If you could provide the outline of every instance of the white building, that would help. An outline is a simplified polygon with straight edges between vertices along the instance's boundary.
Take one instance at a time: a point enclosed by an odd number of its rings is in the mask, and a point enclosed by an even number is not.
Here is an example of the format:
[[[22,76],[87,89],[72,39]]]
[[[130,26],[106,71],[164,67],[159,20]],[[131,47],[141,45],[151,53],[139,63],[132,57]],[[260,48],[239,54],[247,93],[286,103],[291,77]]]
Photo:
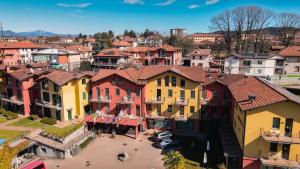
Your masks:
[[[283,75],[284,65],[284,58],[276,54],[262,54],[258,55],[254,54],[242,54],[240,55],[231,55],[225,58],[224,71],[224,73],[231,74],[244,74],[250,76],[268,77],[272,78]]]
[[[209,68],[210,66],[210,62],[212,62],[213,58],[211,55],[211,49],[197,49],[187,55],[183,60],[185,66],[197,66],[205,68]]]
[[[284,74],[287,75],[300,75],[300,48],[295,46],[291,47],[288,47],[282,50],[278,53],[279,55],[285,58],[284,69]]]

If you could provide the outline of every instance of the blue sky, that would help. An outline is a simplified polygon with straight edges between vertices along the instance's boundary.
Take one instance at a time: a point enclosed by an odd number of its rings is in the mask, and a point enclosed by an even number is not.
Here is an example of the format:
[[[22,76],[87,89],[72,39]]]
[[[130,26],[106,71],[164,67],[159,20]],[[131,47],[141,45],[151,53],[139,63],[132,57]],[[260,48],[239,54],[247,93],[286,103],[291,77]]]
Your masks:
[[[77,33],[82,32],[88,34],[92,34],[95,32],[111,30],[117,33],[122,33],[124,29],[132,29],[140,32],[147,28],[168,34],[170,28],[181,27],[186,28],[189,33],[196,32],[205,32],[209,31],[210,21],[211,17],[226,9],[230,9],[238,6],[247,5],[255,5],[269,9],[277,13],[282,12],[291,12],[300,14],[300,0],[81,0],[79,1],[73,0],[0,0],[0,21],[3,25],[5,30],[22,31],[31,31],[39,29],[60,33]]]

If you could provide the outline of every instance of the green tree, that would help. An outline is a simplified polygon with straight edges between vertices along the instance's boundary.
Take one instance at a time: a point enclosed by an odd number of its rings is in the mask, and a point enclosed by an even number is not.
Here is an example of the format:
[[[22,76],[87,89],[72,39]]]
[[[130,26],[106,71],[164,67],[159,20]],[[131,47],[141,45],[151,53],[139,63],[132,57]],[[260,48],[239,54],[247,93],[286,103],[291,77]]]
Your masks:
[[[136,38],[137,37],[137,33],[135,31],[131,30],[130,31],[126,30],[125,30],[123,35],[126,36],[128,36],[132,38]]]
[[[80,63],[80,68],[79,69],[83,71],[91,71],[92,69],[91,63],[88,61],[83,61],[81,62]]]
[[[166,169],[182,169],[186,168],[184,166],[184,159],[182,155],[177,151],[171,151],[171,152],[167,154],[163,157],[164,165]]]
[[[181,47],[183,51],[183,56],[191,52],[195,49],[195,46],[193,40],[187,37],[180,38],[176,36],[169,36],[171,37],[167,37],[164,39],[164,43],[166,43],[173,46],[177,47]]]

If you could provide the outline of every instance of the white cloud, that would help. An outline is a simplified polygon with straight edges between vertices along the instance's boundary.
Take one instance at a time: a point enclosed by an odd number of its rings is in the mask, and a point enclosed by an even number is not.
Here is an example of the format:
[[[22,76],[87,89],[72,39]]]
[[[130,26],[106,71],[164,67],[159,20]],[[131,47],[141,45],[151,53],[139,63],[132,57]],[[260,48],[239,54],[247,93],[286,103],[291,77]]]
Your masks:
[[[218,3],[220,1],[218,0],[206,0],[206,3],[204,4],[209,5],[213,5]]]
[[[79,3],[75,4],[65,3],[57,3],[57,6],[61,7],[76,8],[85,8],[91,5],[91,3]]]
[[[123,3],[133,5],[139,4],[137,5],[143,5],[144,4],[143,0],[124,0]]]
[[[191,4],[193,5],[189,5],[188,8],[191,9],[195,9],[200,7],[200,6],[196,4]]]
[[[176,0],[167,0],[165,1],[160,3],[154,4],[157,6],[167,6],[172,4],[176,2]]]

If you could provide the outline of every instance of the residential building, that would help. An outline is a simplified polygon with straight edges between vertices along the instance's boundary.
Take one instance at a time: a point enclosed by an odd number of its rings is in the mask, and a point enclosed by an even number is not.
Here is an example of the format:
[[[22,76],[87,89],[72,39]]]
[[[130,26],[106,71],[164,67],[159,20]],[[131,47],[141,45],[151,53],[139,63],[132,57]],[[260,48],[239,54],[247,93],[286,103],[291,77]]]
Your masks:
[[[275,54],[258,54],[260,55],[252,54],[241,54],[239,55],[229,55],[229,56],[225,58],[224,71],[227,74],[244,74],[248,76],[270,77],[271,78],[277,77],[283,75],[284,65],[284,58],[279,55]]]
[[[27,41],[21,41],[11,42],[1,41],[0,44],[0,55],[2,55],[1,62],[0,60],[1,64],[2,64],[10,66],[11,65],[17,65],[21,63],[29,63],[33,60],[32,58],[32,54],[35,50],[36,51],[42,47],[39,46],[34,44],[34,43]]]
[[[96,40],[95,38],[86,38],[88,39],[84,39],[82,43],[84,45],[82,46],[88,47],[91,51],[93,49],[95,44]]]
[[[8,110],[24,115],[29,115],[34,109],[34,99],[38,97],[39,88],[36,86],[36,82],[35,82],[39,77],[48,73],[49,73],[49,70],[20,69],[15,71],[5,74],[5,90],[3,94],[2,92],[1,99],[2,103],[0,104]]]
[[[88,100],[90,92],[90,87],[89,82],[93,74],[89,72],[80,72],[82,73],[59,71],[54,71],[44,76],[40,77],[39,81],[40,89],[41,100],[36,100],[35,103],[39,108],[39,113],[47,117],[54,118],[60,121],[64,121],[71,120],[75,118],[83,118],[84,114],[89,114],[90,108]]]
[[[277,54],[281,56],[285,59],[284,66],[284,74],[287,75],[300,75],[300,49],[296,47],[288,47],[283,49]]]
[[[213,57],[211,55],[211,49],[197,49],[192,52],[188,54],[183,58],[183,62],[185,66],[197,66],[202,67],[206,69],[210,68],[210,64],[213,60]]]
[[[112,43],[114,47],[121,50],[122,51],[123,51],[127,48],[133,46],[133,45],[128,42],[124,40],[116,40]]]
[[[249,169],[252,168],[300,168],[299,161],[300,163],[300,122],[299,110],[300,108],[300,99],[284,89],[259,78],[250,76],[250,77],[237,81],[229,85],[229,89],[233,97],[233,120],[232,124],[238,143],[243,155],[243,168]]]
[[[57,68],[61,68],[68,71],[72,71],[78,69],[80,66],[80,58],[81,56],[79,52],[77,51],[73,51],[62,49],[58,49],[54,48],[52,49],[46,49],[35,52],[33,52],[33,62],[38,63],[36,62],[48,63]]]
[[[170,29],[170,36],[175,36],[181,38],[182,38],[186,35],[184,34],[186,29],[178,28],[173,28],[175,29]]]
[[[192,34],[191,37],[194,43],[198,44],[205,43],[210,42],[208,43],[213,43],[222,39],[222,35],[218,34],[208,33],[194,33],[196,34]]]
[[[89,48],[84,46],[78,45],[70,45],[72,46],[67,46],[66,48],[67,50],[75,52],[80,54],[80,62],[84,61],[88,61],[92,62],[93,60],[92,56],[93,54],[93,50],[92,50]]]
[[[182,65],[182,49],[168,45],[164,45],[153,47],[135,47],[127,48],[125,51],[133,55],[133,57],[140,60],[143,65],[163,65],[174,66],[178,66]]]
[[[102,51],[98,54],[94,56],[94,60],[92,64],[93,68],[96,69],[116,69],[118,66],[118,62],[122,60],[128,60],[131,56],[132,55],[125,51],[121,51],[120,49],[112,48],[110,49],[104,50]]]

